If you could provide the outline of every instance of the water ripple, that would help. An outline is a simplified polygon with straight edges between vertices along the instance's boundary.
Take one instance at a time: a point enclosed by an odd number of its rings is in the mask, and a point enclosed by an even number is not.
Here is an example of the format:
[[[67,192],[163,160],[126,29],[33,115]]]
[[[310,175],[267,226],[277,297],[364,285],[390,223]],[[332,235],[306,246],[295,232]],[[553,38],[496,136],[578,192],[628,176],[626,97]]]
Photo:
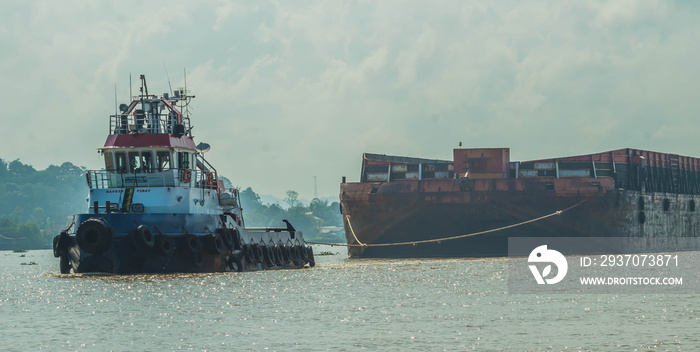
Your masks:
[[[57,261],[49,251],[31,251],[21,258],[15,253],[0,253],[0,309],[3,321],[3,340],[12,342],[6,350],[87,350],[286,351],[423,350],[442,351],[481,350],[636,350],[675,351],[692,349],[700,343],[695,330],[700,318],[700,301],[697,295],[507,295],[507,262],[500,258],[478,259],[439,259],[349,260],[342,254],[318,257],[315,269],[240,273],[111,276],[59,275]],[[21,265],[32,260],[38,265]]]

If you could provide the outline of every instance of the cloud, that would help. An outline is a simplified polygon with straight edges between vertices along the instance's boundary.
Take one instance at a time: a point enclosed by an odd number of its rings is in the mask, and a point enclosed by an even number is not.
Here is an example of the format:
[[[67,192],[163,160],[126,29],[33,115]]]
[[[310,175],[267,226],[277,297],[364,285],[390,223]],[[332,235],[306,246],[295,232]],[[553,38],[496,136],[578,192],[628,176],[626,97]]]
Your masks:
[[[362,151],[432,158],[451,158],[451,149],[461,141],[471,147],[511,146],[513,157],[523,159],[593,152],[629,146],[699,155],[698,145],[690,141],[700,103],[694,96],[700,50],[693,45],[700,32],[697,6],[657,1],[441,1],[435,4],[416,1],[254,3],[212,0],[201,2],[150,2],[153,11],[135,11],[139,2],[98,3],[72,2],[16,3],[0,15],[0,81],[0,98],[6,112],[5,127],[16,132],[0,141],[4,159],[19,158],[40,167],[69,160],[95,169],[101,166],[93,148],[103,145],[108,115],[114,110],[114,84],[120,100],[128,100],[128,75],[147,74],[150,90],[163,92],[183,85],[182,68],[187,68],[187,86],[196,96],[192,109],[196,140],[212,143],[208,158],[236,184],[278,195],[291,188],[310,198],[315,175],[322,195],[336,194],[341,176],[357,179]],[[164,66],[170,70],[168,83]]]
[[[602,28],[609,28],[613,26],[629,25],[645,21],[657,21],[665,18],[667,11],[667,2],[655,0],[618,0],[620,1],[602,2],[593,2],[591,6],[597,13],[593,23]]]
[[[248,12],[257,10],[257,7],[250,8],[244,4],[229,0],[224,0],[217,2],[219,3],[215,10],[216,18],[215,24],[212,29],[216,31],[221,30],[223,24],[228,21],[239,18],[247,14]]]

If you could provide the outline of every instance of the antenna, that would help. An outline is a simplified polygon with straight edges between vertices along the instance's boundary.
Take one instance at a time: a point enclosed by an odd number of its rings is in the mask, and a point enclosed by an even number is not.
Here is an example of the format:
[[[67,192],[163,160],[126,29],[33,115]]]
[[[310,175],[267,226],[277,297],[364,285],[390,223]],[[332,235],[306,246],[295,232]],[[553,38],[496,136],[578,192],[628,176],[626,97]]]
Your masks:
[[[184,82],[184,88],[178,88],[181,96],[181,100],[179,100],[180,104],[181,113],[183,114],[183,118],[189,119],[189,103],[191,99],[195,97],[188,94],[187,86],[186,73],[186,68],[183,68]]]
[[[166,78],[167,76],[170,92],[170,94],[173,95],[173,93],[171,83],[168,72],[167,67],[164,62],[164,66],[166,73]]]
[[[145,75],[141,74],[140,77],[141,82],[142,82],[141,90],[142,100],[144,95],[144,89],[146,98],[148,98],[148,91],[146,82]]]
[[[317,176],[314,176],[314,198],[318,198],[317,187]]]
[[[130,80],[129,89],[130,93],[129,94],[129,100],[133,99],[132,86],[132,75],[130,71],[129,80]]]
[[[118,114],[118,109],[117,104],[118,106],[117,95],[117,85],[115,82],[114,89],[114,95],[115,101],[114,99],[115,105],[115,118]]]

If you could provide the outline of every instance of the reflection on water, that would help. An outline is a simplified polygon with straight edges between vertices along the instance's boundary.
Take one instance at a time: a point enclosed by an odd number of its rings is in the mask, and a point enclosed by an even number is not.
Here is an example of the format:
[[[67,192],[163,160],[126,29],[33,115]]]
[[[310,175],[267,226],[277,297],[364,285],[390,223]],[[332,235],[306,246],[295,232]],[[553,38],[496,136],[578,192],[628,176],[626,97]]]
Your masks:
[[[238,273],[113,276],[58,275],[58,262],[49,251],[31,251],[22,258],[19,253],[0,252],[0,311],[3,323],[3,349],[20,351],[39,350],[197,350],[276,351],[418,350],[445,351],[476,350],[691,350],[700,344],[696,331],[700,318],[700,299],[695,295],[514,295],[507,293],[507,260],[503,258],[469,259],[443,259],[349,260],[339,248],[321,248],[340,254],[316,257],[317,266],[313,269]],[[39,265],[22,265],[33,261]]]

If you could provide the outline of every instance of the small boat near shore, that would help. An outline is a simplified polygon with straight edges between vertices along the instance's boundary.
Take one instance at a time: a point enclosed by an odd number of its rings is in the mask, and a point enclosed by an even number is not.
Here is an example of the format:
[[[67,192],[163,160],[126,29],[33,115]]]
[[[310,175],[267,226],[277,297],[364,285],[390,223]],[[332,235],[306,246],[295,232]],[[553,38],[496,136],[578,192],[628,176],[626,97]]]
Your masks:
[[[196,145],[191,133],[192,127],[187,107],[194,97],[185,89],[178,89],[173,94],[149,95],[145,77],[141,74],[141,92],[128,104],[120,104],[119,111],[109,117],[109,134],[103,147],[97,150],[104,157],[105,169],[88,171],[85,176],[89,189],[87,212],[69,216],[66,228],[53,240],[53,253],[60,261],[60,272],[125,274],[148,273],[191,273],[277,269],[298,269],[315,266],[313,249],[305,243],[302,232],[297,230],[287,220],[279,219],[287,225],[268,229],[246,227],[237,189],[226,189],[215,168],[203,157],[209,146],[205,144]]]

